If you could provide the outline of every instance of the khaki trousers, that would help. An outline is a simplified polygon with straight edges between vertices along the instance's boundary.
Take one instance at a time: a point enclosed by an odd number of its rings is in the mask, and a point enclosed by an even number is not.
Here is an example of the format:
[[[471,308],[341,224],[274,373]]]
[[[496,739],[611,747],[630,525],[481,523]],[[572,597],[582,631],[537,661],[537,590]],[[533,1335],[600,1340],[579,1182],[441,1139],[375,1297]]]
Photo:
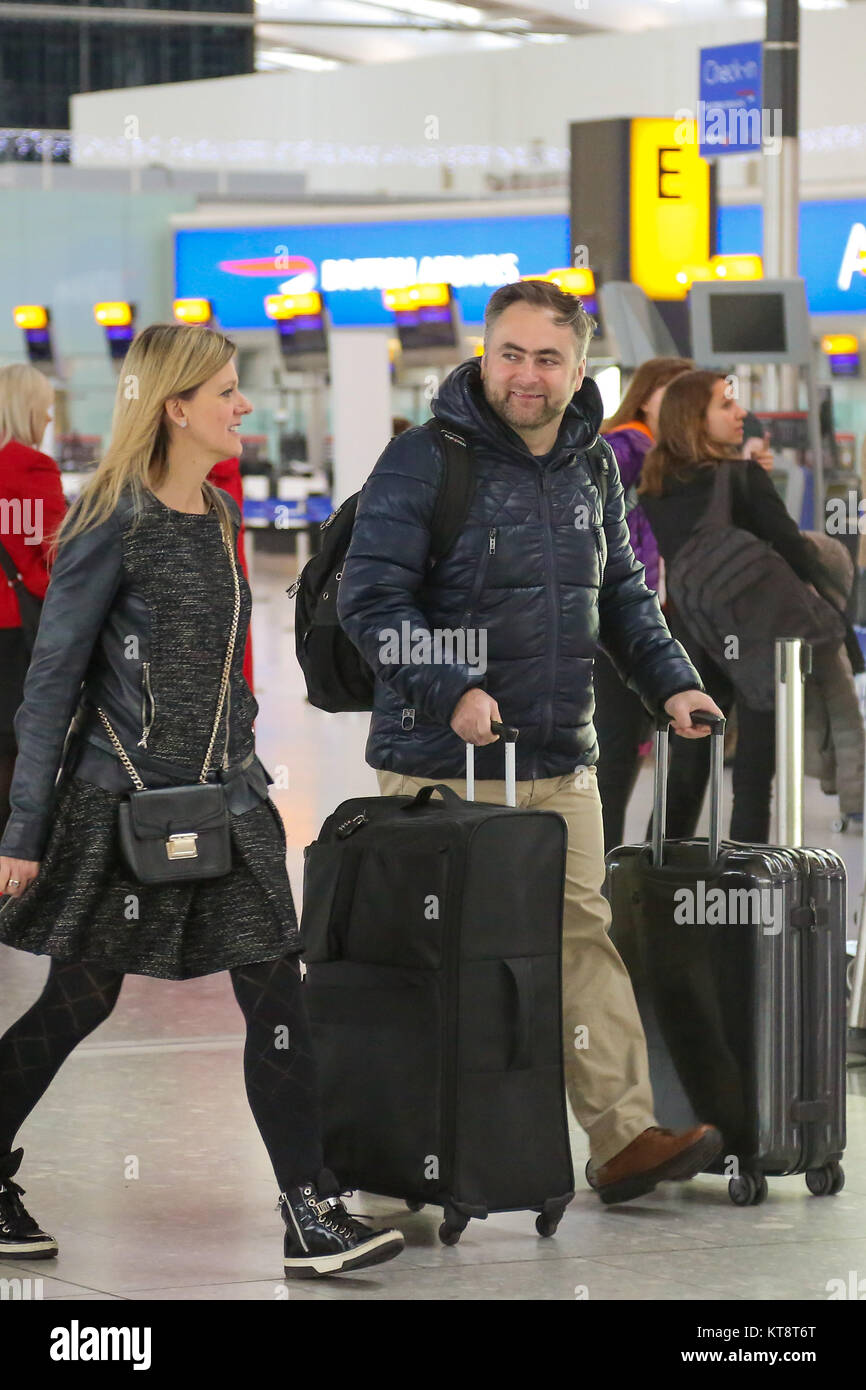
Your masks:
[[[559,777],[517,782],[517,806],[559,812],[568,824],[568,844],[563,923],[563,1015],[566,1092],[576,1118],[589,1137],[592,1162],[600,1167],[655,1122],[646,1045],[630,979],[609,935],[610,909],[600,890],[605,877],[601,807],[594,766]],[[384,795],[412,794],[433,781],[444,783],[465,798],[465,780],[438,778],[419,779],[379,770],[379,788]],[[476,801],[505,804],[504,781],[475,780]]]

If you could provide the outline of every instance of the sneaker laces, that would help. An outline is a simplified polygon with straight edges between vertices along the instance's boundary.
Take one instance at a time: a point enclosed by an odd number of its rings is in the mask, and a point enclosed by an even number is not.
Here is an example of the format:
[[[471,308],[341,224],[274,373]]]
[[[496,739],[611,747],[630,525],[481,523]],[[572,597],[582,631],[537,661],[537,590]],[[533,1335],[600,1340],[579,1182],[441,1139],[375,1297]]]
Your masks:
[[[362,1224],[363,1220],[372,1220],[368,1217],[364,1218],[348,1212],[341,1199],[344,1194],[338,1196],[324,1199],[332,1209],[328,1215],[320,1218],[323,1225],[339,1234],[347,1234],[355,1237],[360,1234],[369,1235],[369,1229]]]
[[[348,1212],[341,1199],[352,1194],[353,1189],[321,1198],[311,1206],[323,1226],[339,1234],[364,1235],[370,1234],[368,1228],[361,1222],[372,1221],[372,1217]],[[284,1203],[288,1205],[287,1193],[280,1193],[275,1209],[278,1210]]]
[[[25,1209],[19,1197],[26,1191],[12,1180],[7,1178],[0,1183],[0,1218],[4,1227],[9,1224],[10,1216],[15,1219],[22,1233],[38,1233],[40,1229],[37,1222]]]

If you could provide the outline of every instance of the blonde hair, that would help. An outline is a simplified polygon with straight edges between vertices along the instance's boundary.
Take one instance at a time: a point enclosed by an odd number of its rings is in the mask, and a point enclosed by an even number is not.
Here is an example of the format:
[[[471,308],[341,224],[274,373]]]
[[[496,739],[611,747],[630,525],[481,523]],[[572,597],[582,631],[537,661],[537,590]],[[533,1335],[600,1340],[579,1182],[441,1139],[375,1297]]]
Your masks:
[[[12,364],[0,368],[0,448],[13,440],[30,447],[39,447],[45,430],[43,412],[53,403],[54,387],[42,371],[29,364]]]
[[[135,337],[122,364],[115,400],[109,445],[95,472],[66,517],[57,535],[59,545],[80,532],[101,524],[114,511],[125,488],[132,487],[137,506],[145,490],[152,485],[158,487],[168,472],[169,429],[164,407],[167,400],[175,398],[188,399],[235,356],[237,345],[220,332],[198,325],[158,324],[149,326]]]

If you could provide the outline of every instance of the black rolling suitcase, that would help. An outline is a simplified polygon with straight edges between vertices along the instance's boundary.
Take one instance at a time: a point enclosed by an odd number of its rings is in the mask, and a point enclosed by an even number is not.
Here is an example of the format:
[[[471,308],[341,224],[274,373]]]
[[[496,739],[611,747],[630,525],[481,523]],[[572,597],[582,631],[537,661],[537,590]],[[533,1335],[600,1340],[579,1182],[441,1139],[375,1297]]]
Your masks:
[[[759,1204],[767,1195],[766,1176],[805,1173],[809,1190],[817,1196],[840,1191],[845,1179],[839,1160],[845,1148],[846,967],[846,873],[842,859],[828,850],[719,842],[723,769],[723,722],[709,715],[713,727],[710,840],[663,840],[667,775],[667,729],[656,732],[654,845],[616,848],[607,855],[606,892],[613,910],[611,935],[631,975],[646,1034],[658,1123],[675,1129],[701,1122],[713,1123],[724,1135],[723,1152],[708,1170],[729,1176],[729,1197],[738,1205]]]
[[[317,840],[306,849],[302,924],[307,991],[322,1092],[325,1161],[345,1186],[403,1199],[415,1211],[427,1202],[444,1206],[440,1240],[455,1245],[470,1218],[505,1210],[534,1209],[540,1235],[553,1235],[574,1188],[565,1102],[561,1010],[561,934],[567,827],[559,814],[466,802],[445,787],[440,801],[429,786],[416,796],[364,797],[346,801],[326,820]],[[513,802],[515,731],[493,728],[508,735],[506,747]]]

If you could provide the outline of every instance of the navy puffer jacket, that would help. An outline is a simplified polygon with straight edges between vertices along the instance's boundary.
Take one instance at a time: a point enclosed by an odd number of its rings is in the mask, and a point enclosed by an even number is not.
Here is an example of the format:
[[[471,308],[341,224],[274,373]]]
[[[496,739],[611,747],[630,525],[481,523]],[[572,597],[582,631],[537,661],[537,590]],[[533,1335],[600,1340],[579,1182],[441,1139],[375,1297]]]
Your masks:
[[[465,747],[449,724],[461,694],[477,684],[497,701],[504,722],[518,727],[517,779],[561,776],[598,759],[593,721],[593,658],[599,641],[626,682],[654,712],[674,693],[703,686],[681,645],[671,637],[657,600],[631,550],[618,469],[610,457],[605,511],[584,451],[596,436],[603,415],[599,388],[587,377],[564,414],[555,448],[541,459],[486,405],[477,361],[472,360],[452,371],[432,406],[438,421],[471,442],[477,487],[465,526],[449,553],[431,569],[429,558],[431,522],[443,467],[438,431],[414,427],[388,444],[363,489],[340,585],[337,614],[346,632],[378,675],[366,757],[373,767],[426,778],[465,776]],[[502,779],[504,759],[497,743],[476,749],[476,777]]]

